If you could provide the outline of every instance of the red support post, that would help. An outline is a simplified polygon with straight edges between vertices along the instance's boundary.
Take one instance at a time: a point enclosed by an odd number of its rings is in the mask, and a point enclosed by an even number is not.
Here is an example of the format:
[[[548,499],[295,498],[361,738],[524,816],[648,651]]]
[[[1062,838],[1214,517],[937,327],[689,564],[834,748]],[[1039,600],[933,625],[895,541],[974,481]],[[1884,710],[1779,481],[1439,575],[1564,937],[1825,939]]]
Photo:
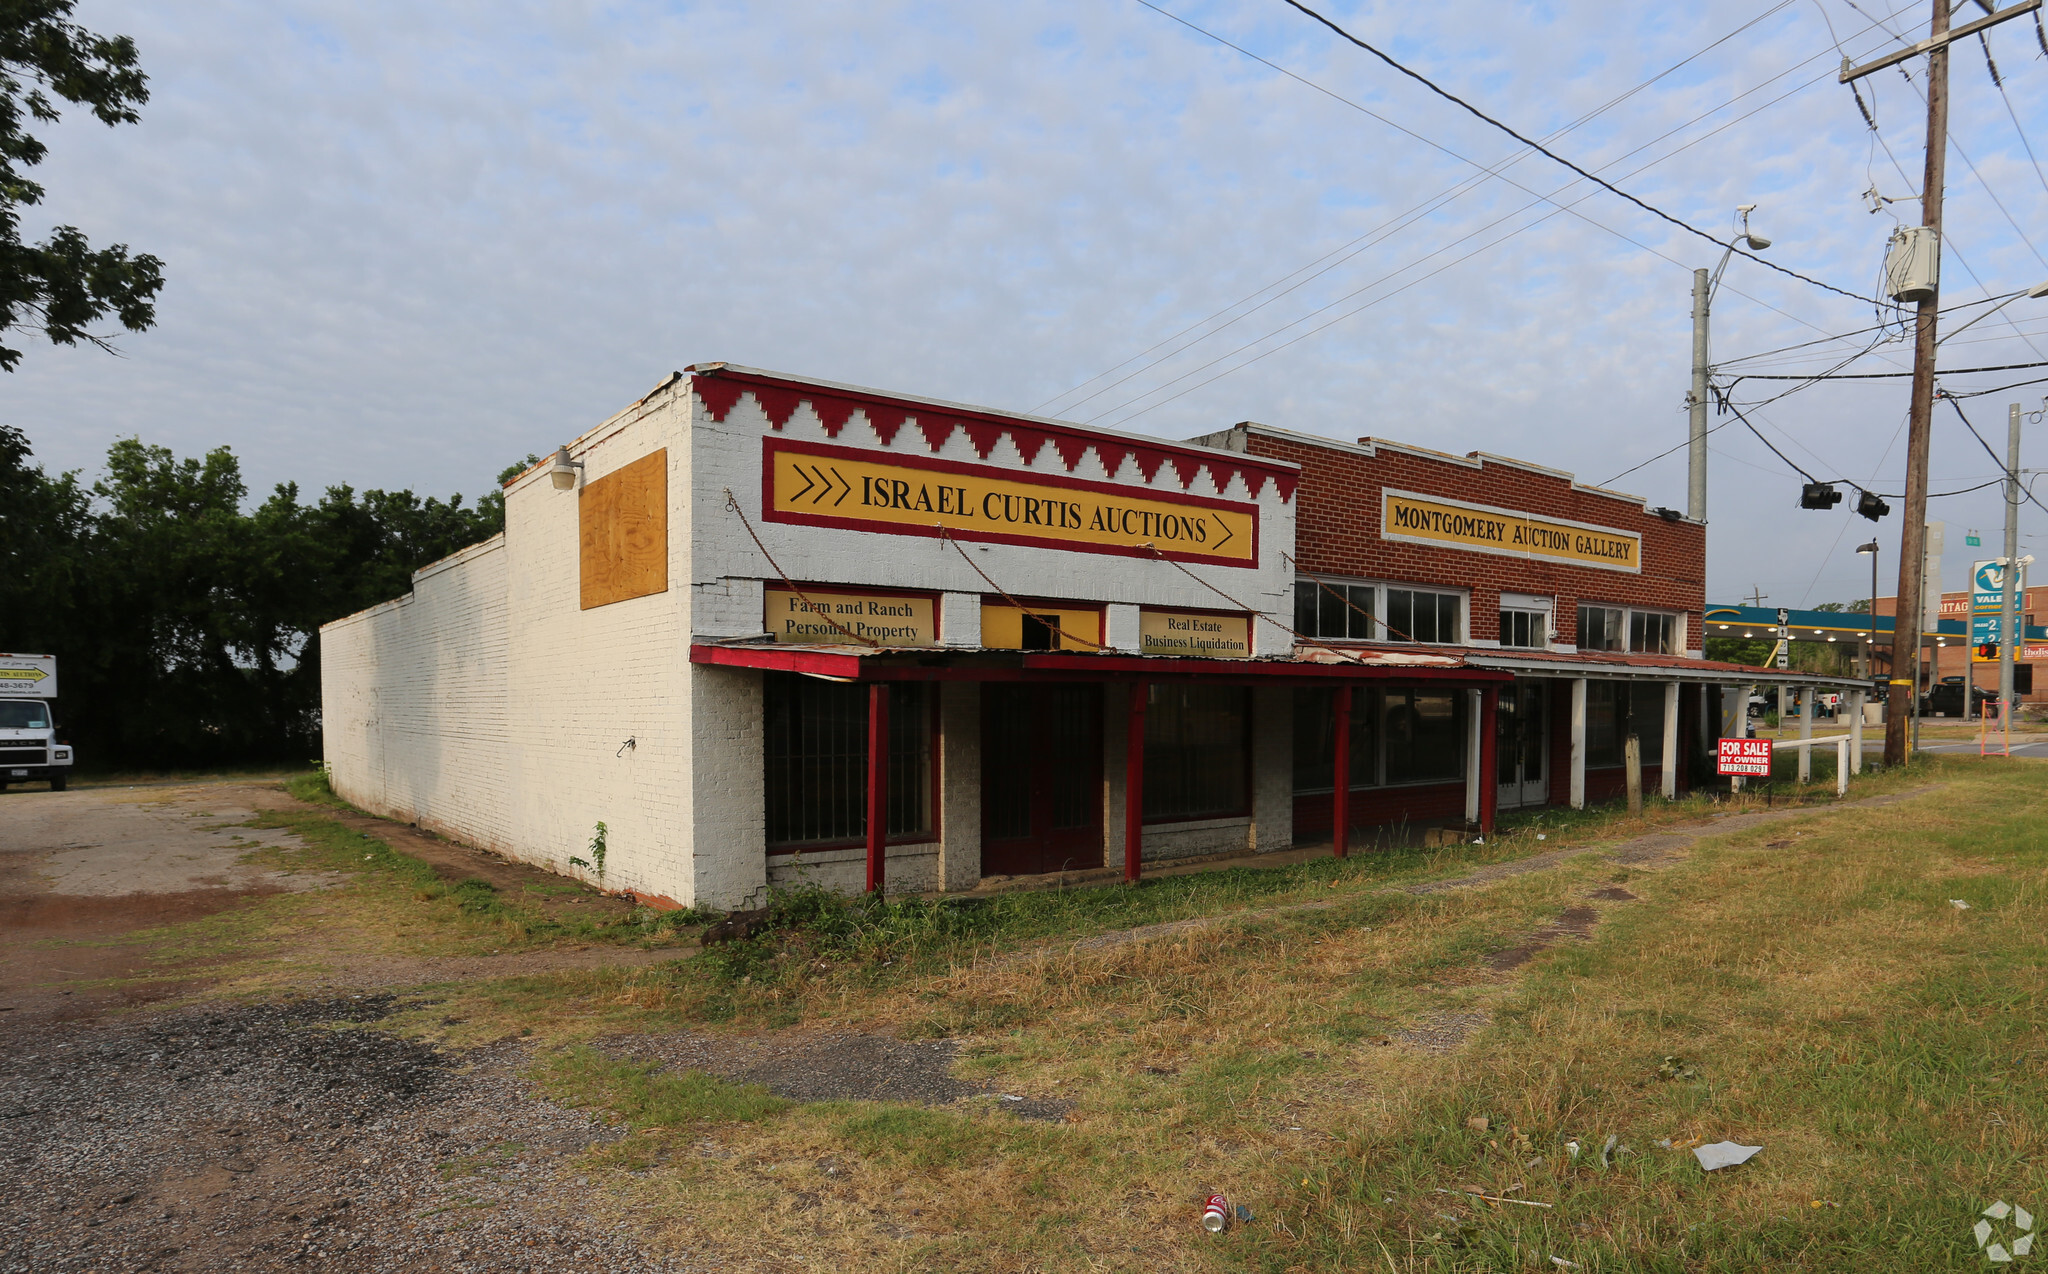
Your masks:
[[[1347,857],[1350,814],[1350,744],[1353,698],[1353,687],[1347,683],[1337,687],[1334,697],[1335,726],[1332,805],[1333,828],[1332,833],[1334,856],[1340,859]]]
[[[1140,681],[1130,684],[1127,720],[1125,803],[1125,851],[1124,878],[1127,883],[1136,883],[1141,877],[1142,846],[1145,721],[1149,690],[1147,683]]]
[[[886,683],[876,682],[869,685],[866,790],[866,887],[868,893],[884,892],[888,812],[889,688]]]
[[[1480,831],[1482,838],[1492,836],[1497,811],[1498,795],[1498,709],[1500,689],[1497,685],[1488,685],[1482,691],[1480,722],[1480,772],[1479,777]]]

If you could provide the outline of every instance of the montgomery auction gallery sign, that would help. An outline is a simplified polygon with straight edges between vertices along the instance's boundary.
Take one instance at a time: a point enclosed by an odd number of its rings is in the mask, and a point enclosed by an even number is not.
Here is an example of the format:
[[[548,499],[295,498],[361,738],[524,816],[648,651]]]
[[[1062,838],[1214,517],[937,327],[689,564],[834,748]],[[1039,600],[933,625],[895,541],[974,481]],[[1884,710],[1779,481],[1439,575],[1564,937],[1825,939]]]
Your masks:
[[[1381,537],[1387,540],[1635,573],[1641,571],[1641,537],[1633,532],[1383,487]]]

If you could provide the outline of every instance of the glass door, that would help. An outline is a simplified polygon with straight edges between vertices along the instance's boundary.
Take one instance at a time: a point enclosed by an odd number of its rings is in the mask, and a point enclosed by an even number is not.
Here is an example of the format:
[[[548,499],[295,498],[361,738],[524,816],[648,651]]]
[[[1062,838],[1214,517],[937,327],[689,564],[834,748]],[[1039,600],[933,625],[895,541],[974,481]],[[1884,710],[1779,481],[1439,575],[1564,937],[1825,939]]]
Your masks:
[[[1499,808],[1510,809],[1547,803],[1547,767],[1548,737],[1546,708],[1548,683],[1523,679],[1502,690],[1498,706],[1496,747]]]

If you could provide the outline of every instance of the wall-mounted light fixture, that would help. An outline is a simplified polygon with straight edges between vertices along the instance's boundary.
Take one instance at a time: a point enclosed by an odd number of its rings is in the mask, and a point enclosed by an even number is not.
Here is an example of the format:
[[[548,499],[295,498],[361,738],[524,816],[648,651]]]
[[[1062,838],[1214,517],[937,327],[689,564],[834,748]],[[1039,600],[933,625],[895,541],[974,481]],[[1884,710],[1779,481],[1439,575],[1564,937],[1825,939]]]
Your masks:
[[[552,483],[557,490],[570,490],[575,488],[577,480],[577,471],[584,468],[584,462],[572,459],[566,446],[562,446],[554,453],[549,470]]]

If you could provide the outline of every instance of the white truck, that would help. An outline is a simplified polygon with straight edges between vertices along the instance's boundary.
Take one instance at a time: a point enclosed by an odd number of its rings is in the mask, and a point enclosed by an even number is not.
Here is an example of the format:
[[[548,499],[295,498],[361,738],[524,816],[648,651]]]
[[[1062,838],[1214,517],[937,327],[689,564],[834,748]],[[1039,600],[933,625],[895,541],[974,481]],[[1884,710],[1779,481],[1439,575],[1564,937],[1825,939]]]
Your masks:
[[[46,655],[0,653],[0,791],[12,783],[47,780],[52,791],[65,791],[73,762],[73,749],[59,737],[54,710],[58,682],[55,656]]]

